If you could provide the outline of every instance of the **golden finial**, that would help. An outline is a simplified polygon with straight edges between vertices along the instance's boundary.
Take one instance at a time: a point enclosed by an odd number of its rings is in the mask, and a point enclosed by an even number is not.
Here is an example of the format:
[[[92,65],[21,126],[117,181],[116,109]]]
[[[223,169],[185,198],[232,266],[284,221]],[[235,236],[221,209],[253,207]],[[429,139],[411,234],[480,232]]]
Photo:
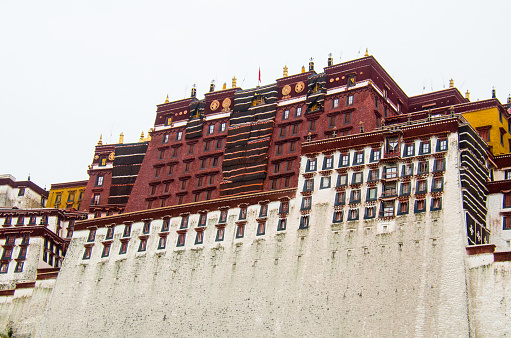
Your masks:
[[[153,132],[153,128],[150,128],[147,134],[147,139],[146,137],[145,141],[150,141],[151,139],[151,133]]]
[[[97,145],[102,145],[102,134],[101,134],[98,142]]]
[[[369,56],[368,52],[368,48],[366,48],[365,57]]]
[[[142,131],[139,141],[139,142],[143,142],[144,140],[144,132]]]
[[[226,88],[226,84],[224,81],[223,88],[221,89],[225,90],[227,87]]]
[[[465,98],[468,100],[470,100],[470,93],[468,89],[465,94]]]
[[[164,102],[165,103],[169,103],[170,101],[169,102],[169,98],[168,93]]]
[[[303,65],[302,68],[301,73],[305,73],[305,68]]]
[[[288,68],[286,64],[283,68],[283,76],[286,77],[288,76]]]
[[[123,144],[123,139],[124,137],[123,132],[121,132],[119,138],[119,144]]]
[[[235,76],[232,78],[232,88],[235,88],[237,86],[236,81],[237,80]]]
[[[451,78],[449,81],[449,88],[454,88],[454,80]]]

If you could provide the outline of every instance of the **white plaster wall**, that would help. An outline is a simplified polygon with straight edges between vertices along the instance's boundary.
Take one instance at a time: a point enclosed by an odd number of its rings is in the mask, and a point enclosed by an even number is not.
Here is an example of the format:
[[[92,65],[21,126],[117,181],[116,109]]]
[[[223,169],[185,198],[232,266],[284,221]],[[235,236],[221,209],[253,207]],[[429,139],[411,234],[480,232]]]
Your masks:
[[[511,262],[482,262],[478,256],[470,256],[468,260],[471,265],[469,272],[469,276],[470,326],[471,336],[478,337],[502,337],[511,335]]]
[[[75,231],[38,336],[106,336],[110,337],[129,336],[204,336],[465,336],[469,334],[465,257],[466,236],[461,203],[456,136],[451,134],[442,210],[415,215],[411,213],[386,222],[390,231],[378,232],[379,220],[347,222],[332,224],[334,189],[314,192],[310,229],[298,229],[301,197],[291,201],[291,208],[286,231],[277,232],[278,203],[270,203],[266,235],[255,236],[259,206],[250,206],[245,238],[235,239],[235,222],[238,218],[238,208],[229,211],[225,240],[220,243],[214,241],[219,212],[209,213],[203,246],[193,245],[195,230],[189,228],[185,248],[176,248],[178,218],[173,218],[166,250],[156,250],[162,220],[152,221],[147,253],[136,253],[143,223],[134,223],[127,255],[118,255],[123,226],[117,226],[110,258],[100,258],[106,229],[98,230],[91,259],[82,261],[88,231]],[[192,216],[190,226],[196,224],[198,216]]]
[[[0,186],[0,207],[16,207],[20,209],[33,208],[41,208],[41,195],[27,187],[25,187],[25,192],[23,196],[18,196],[19,188],[13,188],[7,185],[2,185],[4,186]]]
[[[34,288],[21,289],[16,290],[14,296],[0,296],[0,333],[7,334],[8,329],[12,328],[14,333],[14,337],[34,337],[36,331],[39,327],[42,320],[43,313],[52,291],[55,280],[47,280],[37,281]]]
[[[14,189],[12,190],[14,197],[15,202],[15,206],[21,209],[34,208],[41,208],[41,195],[40,195],[34,191],[27,187],[26,186],[24,196],[18,196],[19,188]]]

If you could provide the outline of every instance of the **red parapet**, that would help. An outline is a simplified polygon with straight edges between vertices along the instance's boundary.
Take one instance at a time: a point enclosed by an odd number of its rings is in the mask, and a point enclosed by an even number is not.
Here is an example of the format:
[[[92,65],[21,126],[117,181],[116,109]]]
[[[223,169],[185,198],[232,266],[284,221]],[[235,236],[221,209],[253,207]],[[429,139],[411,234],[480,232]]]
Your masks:
[[[496,262],[511,261],[511,251],[508,251],[504,252],[494,252],[494,261]]]
[[[466,251],[468,255],[474,255],[490,253],[494,253],[495,249],[495,245],[493,244],[485,244],[483,245],[475,245],[466,247]]]

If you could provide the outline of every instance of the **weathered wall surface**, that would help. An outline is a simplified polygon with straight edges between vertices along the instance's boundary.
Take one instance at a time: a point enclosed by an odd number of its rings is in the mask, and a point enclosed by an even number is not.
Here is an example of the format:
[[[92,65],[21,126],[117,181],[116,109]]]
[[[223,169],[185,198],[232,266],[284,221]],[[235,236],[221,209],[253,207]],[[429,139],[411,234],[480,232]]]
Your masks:
[[[33,337],[42,322],[42,317],[47,303],[50,297],[56,279],[49,280],[43,280],[35,282],[35,287],[19,289],[15,290],[14,295],[6,296],[0,296],[0,333],[5,333],[12,327],[15,337]]]
[[[178,217],[172,220],[167,250],[156,250],[161,220],[153,221],[146,254],[137,252],[142,223],[134,223],[127,255],[118,255],[122,226],[117,226],[110,258],[101,258],[102,241],[107,230],[99,228],[91,259],[82,261],[87,231],[76,232],[59,275],[39,336],[222,336],[351,336],[468,335],[468,316],[464,256],[465,236],[460,212],[453,211],[453,205],[446,205],[433,222],[429,211],[416,218],[412,215],[398,217],[387,225],[388,232],[377,231],[381,226],[377,220],[370,222],[358,221],[332,225],[332,206],[318,201],[313,207],[310,229],[298,229],[299,211],[297,205],[292,208],[287,230],[277,233],[277,203],[271,204],[265,236],[255,236],[257,206],[250,206],[245,239],[234,239],[235,223],[239,209],[231,209],[224,242],[214,242],[218,212],[210,212],[203,246],[193,244],[194,230],[189,230],[186,246],[182,249],[176,247]],[[461,202],[454,188],[444,196]]]
[[[511,261],[499,262],[493,262],[493,254],[471,256],[468,261],[469,265],[469,284],[470,316],[470,330],[472,336],[481,337],[501,337],[511,335]]]

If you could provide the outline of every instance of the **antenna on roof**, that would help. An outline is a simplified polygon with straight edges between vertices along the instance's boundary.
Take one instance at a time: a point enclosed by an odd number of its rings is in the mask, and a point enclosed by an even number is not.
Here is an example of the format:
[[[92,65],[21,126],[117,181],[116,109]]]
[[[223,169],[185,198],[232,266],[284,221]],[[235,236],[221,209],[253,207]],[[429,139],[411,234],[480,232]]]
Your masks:
[[[186,98],[187,92],[187,86],[186,84],[184,93],[183,98]]]

